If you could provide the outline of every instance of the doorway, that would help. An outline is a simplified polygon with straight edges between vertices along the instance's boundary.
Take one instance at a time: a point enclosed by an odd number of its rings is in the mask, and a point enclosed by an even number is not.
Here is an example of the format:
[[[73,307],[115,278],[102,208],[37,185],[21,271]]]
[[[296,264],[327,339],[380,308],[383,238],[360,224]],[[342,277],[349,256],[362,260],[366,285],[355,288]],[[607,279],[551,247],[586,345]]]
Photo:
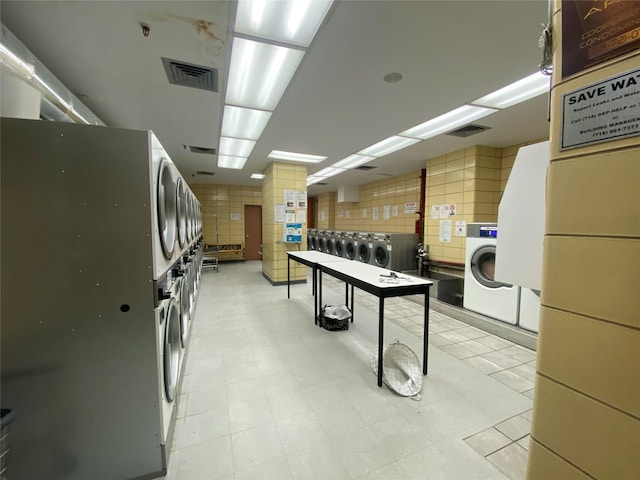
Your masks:
[[[245,260],[261,260],[260,250],[260,246],[262,243],[262,208],[258,205],[244,205],[244,213],[245,249]]]

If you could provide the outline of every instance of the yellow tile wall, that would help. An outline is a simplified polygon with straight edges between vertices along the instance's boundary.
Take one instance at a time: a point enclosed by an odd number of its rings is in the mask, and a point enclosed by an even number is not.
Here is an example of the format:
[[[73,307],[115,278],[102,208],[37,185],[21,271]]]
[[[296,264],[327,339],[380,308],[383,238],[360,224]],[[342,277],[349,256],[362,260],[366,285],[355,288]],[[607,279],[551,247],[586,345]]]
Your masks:
[[[274,222],[275,206],[284,204],[284,195],[286,190],[306,191],[307,170],[305,166],[289,163],[274,162],[264,172],[266,176],[263,180],[262,191],[263,206],[262,210],[263,236],[263,252],[262,261],[263,275],[275,284],[286,283],[287,279],[287,251],[307,250],[306,237],[306,221],[303,225],[302,244],[288,244],[283,241],[283,224]],[[296,262],[291,262],[291,281],[306,281],[306,267]]]
[[[317,202],[317,211],[316,228],[322,230],[335,230],[336,214],[336,192],[326,192],[318,195]]]
[[[640,137],[634,136],[593,145],[559,151],[563,130],[563,95],[637,69],[640,62],[640,50],[563,79],[559,68],[554,68],[551,98],[551,162],[548,175],[545,244],[543,266],[541,325],[538,343],[536,386],[531,436],[534,448],[530,451],[527,480],[545,480],[549,478],[583,478],[576,470],[595,480],[640,478],[640,356],[640,329],[638,293],[640,265],[640,199],[638,192]],[[554,65],[562,66],[562,7],[569,3],[556,0],[554,7]],[[627,106],[638,109],[637,101],[630,100]]]
[[[231,185],[193,184],[189,186],[201,205],[203,224],[202,230],[205,244],[244,244],[244,205],[262,205],[262,187]],[[232,213],[241,215],[239,220],[231,220]]]
[[[415,213],[405,212],[405,203],[415,202],[417,211],[419,207],[420,183],[420,170],[403,175],[378,181],[360,186],[358,202],[345,202],[337,203],[337,198],[333,197],[335,216],[335,222],[333,228],[325,227],[339,231],[355,231],[405,233],[413,233],[415,229],[415,222],[418,217]],[[377,219],[374,218],[374,207],[378,213]],[[388,212],[388,218],[385,218],[385,206]],[[319,195],[319,205],[322,199]]]

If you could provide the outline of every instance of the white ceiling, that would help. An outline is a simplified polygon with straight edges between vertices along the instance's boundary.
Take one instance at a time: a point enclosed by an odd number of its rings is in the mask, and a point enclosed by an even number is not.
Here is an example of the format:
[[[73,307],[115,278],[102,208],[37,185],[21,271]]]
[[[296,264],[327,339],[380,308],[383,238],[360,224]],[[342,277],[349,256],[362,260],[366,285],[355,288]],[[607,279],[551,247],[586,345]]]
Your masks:
[[[183,145],[217,148],[236,2],[219,1],[1,1],[1,22],[19,38],[47,68],[109,126],[153,130],[189,183],[261,185],[249,175],[263,171],[272,160],[265,158],[273,148],[329,156],[325,162],[307,167],[310,174],[383,139],[475,99],[537,71],[543,54],[537,43],[549,8],[545,0],[523,1],[336,1],[243,170],[218,169],[216,156],[190,153]],[[424,168],[426,159],[477,144],[502,147],[546,137],[548,133],[546,94],[475,122],[492,129],[465,139],[441,135],[369,163],[377,168],[368,172],[351,171],[328,179],[328,186],[309,186],[309,195],[336,190],[339,185],[358,185]],[[219,69],[220,94],[169,84],[160,57]],[[402,72],[404,80],[391,84],[382,80],[386,72]],[[146,39],[139,23],[147,23],[152,30]],[[215,172],[214,176],[195,175],[197,171]]]

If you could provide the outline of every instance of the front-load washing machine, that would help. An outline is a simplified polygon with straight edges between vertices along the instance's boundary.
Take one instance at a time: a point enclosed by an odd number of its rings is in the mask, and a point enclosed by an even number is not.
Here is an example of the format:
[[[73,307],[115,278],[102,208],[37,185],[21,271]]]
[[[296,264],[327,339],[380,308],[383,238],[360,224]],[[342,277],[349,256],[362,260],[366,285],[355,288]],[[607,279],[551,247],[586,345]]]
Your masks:
[[[396,271],[412,271],[417,269],[417,260],[418,238],[417,234],[386,233],[388,234],[373,234],[373,242],[372,257],[374,265]]]
[[[158,305],[156,309],[156,320],[157,364],[159,379],[159,400],[162,406],[161,411],[161,428],[162,434],[161,445],[166,445],[169,438],[170,431],[175,418],[177,390],[181,365],[182,353],[180,308],[179,301],[177,297],[181,288],[182,280],[174,274],[173,268],[167,272],[157,283],[158,287]]]
[[[358,236],[357,232],[345,232],[344,253],[343,257],[348,259],[352,260],[356,259],[357,255],[358,243]]]
[[[161,156],[163,153],[154,148],[153,163],[154,169],[153,186],[155,193],[153,197],[154,208],[152,208],[154,225],[154,279],[157,279],[168,270],[175,261],[176,241],[178,236],[176,178],[171,160],[167,157]]]
[[[540,310],[540,292],[526,287],[521,287],[520,290],[519,317],[519,325],[523,328],[535,332],[539,332]]]
[[[325,239],[325,248],[324,252],[331,255],[334,255],[335,251],[335,243],[336,241],[335,236],[335,232],[333,231],[327,230],[324,237]]]
[[[321,230],[320,229],[317,233],[317,242],[318,246],[317,251],[321,252],[325,252],[326,250],[326,240],[325,236],[327,231]]]
[[[308,230],[307,228],[307,250],[316,250],[317,246],[317,245],[314,238],[315,234],[315,229],[313,229],[309,228]]]
[[[467,228],[467,240],[465,260],[464,294],[463,301],[464,308],[510,324],[518,324],[519,287],[495,281],[494,276],[498,229],[496,223],[468,223]]]
[[[372,264],[373,258],[372,254],[373,240],[373,233],[360,232],[358,235],[358,241],[356,259],[361,262],[364,263]]]
[[[334,237],[334,255],[338,257],[345,257],[345,240],[346,232],[335,232]]]
[[[187,241],[187,217],[186,219],[187,211],[187,195],[188,189],[185,182],[182,178],[178,178],[176,190],[176,202],[177,224],[177,234],[178,244],[181,249],[184,248]]]

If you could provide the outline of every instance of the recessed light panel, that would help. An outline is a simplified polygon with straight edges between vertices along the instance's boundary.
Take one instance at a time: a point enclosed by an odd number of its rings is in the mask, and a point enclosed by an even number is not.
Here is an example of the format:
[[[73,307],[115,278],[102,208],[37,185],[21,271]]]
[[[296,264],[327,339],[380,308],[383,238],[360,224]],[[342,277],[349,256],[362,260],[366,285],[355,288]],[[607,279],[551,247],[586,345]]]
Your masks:
[[[337,175],[346,171],[346,169],[340,168],[336,168],[333,166],[329,167],[327,167],[319,171],[314,173],[313,176],[323,177],[326,178]]]
[[[402,149],[419,142],[420,140],[412,138],[408,138],[397,136],[392,136],[381,141],[358,152],[358,154],[376,157],[381,157]]]
[[[409,129],[399,134],[404,137],[409,137],[424,140],[452,130],[486,116],[498,110],[475,106],[465,105]]]
[[[233,105],[271,111],[275,110],[278,103],[300,63],[304,54],[301,50],[272,45],[236,37],[233,41],[230,68],[225,103]]]
[[[272,114],[271,112],[226,105],[224,110],[224,114],[222,128],[222,136],[254,140],[258,141]]]
[[[223,155],[248,158],[250,155],[256,143],[256,142],[252,140],[236,139],[238,138],[220,137],[219,153]]]
[[[221,168],[236,169],[242,169],[247,161],[247,158],[219,155],[218,158],[217,166]]]
[[[332,165],[334,167],[343,168],[345,169],[356,168],[375,159],[376,157],[353,154],[337,162]]]
[[[251,174],[250,178],[255,179],[264,179],[265,175],[263,174],[254,173],[252,174]]]
[[[293,152],[282,151],[276,150],[272,150],[267,157],[273,159],[285,160],[294,162],[309,163],[319,163],[327,159],[329,157],[323,156],[315,155]]]
[[[537,72],[531,75],[498,90],[470,103],[493,108],[504,109],[535,97],[549,91],[550,87],[550,77],[545,75],[541,72]]]
[[[235,23],[235,31],[240,33],[285,43],[308,47],[313,39],[332,3],[332,0],[281,0],[277,1],[255,0],[239,0]]]

